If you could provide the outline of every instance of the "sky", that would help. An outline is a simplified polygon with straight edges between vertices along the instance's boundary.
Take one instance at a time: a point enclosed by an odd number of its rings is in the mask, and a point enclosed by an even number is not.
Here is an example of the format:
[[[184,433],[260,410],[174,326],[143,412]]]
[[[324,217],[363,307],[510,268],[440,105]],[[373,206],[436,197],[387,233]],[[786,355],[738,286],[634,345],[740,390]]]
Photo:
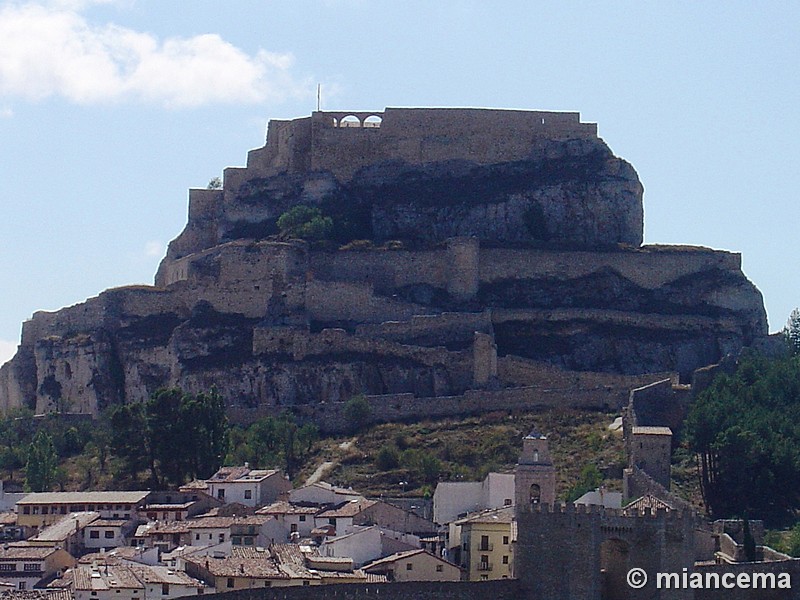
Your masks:
[[[583,121],[598,123],[600,135],[616,154],[634,165],[645,188],[645,242],[700,245],[742,253],[744,271],[764,295],[771,331],[779,331],[800,301],[797,166],[800,155],[800,2],[668,2],[520,1],[238,0],[224,3],[210,0],[0,0],[0,364],[14,355],[22,323],[38,310],[53,310],[83,301],[113,286],[151,282],[166,246],[185,226],[188,188],[204,186],[227,166],[244,166],[248,149],[264,146],[267,120],[308,116],[315,108],[320,84],[322,110],[380,110],[385,107],[450,106],[580,111]]]

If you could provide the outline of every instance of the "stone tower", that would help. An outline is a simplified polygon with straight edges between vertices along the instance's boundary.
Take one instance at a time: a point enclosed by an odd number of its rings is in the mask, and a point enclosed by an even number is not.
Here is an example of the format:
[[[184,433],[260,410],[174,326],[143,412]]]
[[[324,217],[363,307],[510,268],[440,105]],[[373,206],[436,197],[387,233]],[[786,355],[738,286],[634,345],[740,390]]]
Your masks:
[[[555,503],[556,493],[556,472],[551,459],[546,435],[533,431],[523,439],[523,448],[515,472],[515,499],[517,512],[530,512],[534,505],[541,504],[551,506]]]

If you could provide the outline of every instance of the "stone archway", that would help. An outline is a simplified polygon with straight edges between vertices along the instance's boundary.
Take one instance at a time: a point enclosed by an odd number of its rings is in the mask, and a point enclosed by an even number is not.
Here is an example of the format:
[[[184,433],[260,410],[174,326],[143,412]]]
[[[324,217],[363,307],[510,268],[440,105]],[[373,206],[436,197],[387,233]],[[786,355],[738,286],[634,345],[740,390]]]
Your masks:
[[[629,543],[618,538],[609,538],[600,544],[601,592],[601,600],[630,600],[630,590],[626,578],[630,565],[630,547]]]

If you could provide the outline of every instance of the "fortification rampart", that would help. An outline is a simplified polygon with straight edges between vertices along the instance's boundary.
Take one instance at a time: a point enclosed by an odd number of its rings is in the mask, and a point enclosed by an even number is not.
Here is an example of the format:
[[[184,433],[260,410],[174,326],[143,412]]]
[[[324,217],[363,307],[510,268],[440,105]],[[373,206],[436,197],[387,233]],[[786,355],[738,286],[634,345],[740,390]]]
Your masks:
[[[592,123],[580,123],[580,114],[539,111],[439,108],[414,109],[404,108],[387,108],[382,112],[314,112],[310,118],[269,122],[266,146],[248,153],[247,174],[225,170],[225,189],[235,189],[247,177],[264,177],[286,171],[293,173],[327,169],[342,181],[347,181],[361,168],[387,161],[399,161],[416,164],[453,160],[462,160],[484,165],[526,159],[538,140],[597,139],[597,125]],[[368,117],[375,117],[375,123],[368,123]]]
[[[205,598],[216,600],[385,600],[483,600],[490,598],[497,600],[520,600],[526,598],[517,580],[503,580],[480,582],[396,582],[389,584],[345,584],[247,589],[217,594],[206,594]]]
[[[413,340],[422,345],[429,345],[434,342],[444,346],[447,341],[456,342],[464,340],[472,341],[473,333],[478,332],[488,333],[492,331],[491,311],[487,310],[482,312],[472,313],[459,313],[447,312],[430,315],[413,315],[409,321],[386,321],[376,324],[364,324],[356,327],[355,335],[373,338],[380,338],[400,342]]]

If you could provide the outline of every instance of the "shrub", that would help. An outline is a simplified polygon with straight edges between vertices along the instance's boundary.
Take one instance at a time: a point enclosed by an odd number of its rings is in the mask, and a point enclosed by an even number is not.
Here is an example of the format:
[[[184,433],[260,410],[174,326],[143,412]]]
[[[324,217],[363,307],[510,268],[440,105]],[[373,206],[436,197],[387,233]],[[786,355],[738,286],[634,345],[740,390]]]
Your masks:
[[[372,411],[371,407],[365,396],[360,394],[347,401],[344,408],[344,416],[349,427],[352,432],[356,432],[361,430],[368,424],[371,419]]]
[[[378,469],[382,471],[386,471],[394,469],[398,467],[400,458],[398,450],[393,446],[383,446],[377,454],[375,462]]]
[[[278,227],[282,234],[289,236],[312,240],[321,240],[328,239],[333,229],[333,221],[330,217],[324,216],[318,207],[310,207],[303,205],[297,205],[281,215],[277,222]]]

